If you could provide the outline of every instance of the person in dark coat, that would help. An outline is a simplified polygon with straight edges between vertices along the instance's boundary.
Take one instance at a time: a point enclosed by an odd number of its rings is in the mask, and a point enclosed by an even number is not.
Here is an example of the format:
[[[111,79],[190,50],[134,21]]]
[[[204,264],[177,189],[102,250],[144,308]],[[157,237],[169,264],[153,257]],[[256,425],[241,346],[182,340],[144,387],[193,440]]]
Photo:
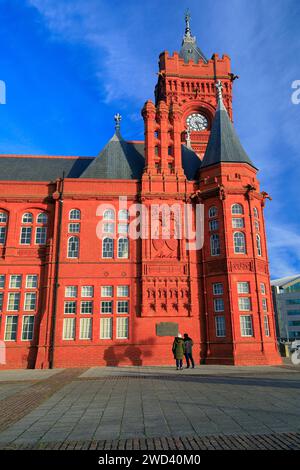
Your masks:
[[[194,361],[192,353],[193,341],[188,335],[186,332],[184,335],[185,351],[185,355],[187,366],[188,369],[190,366],[190,362],[191,360],[192,368],[194,368]]]
[[[173,354],[176,361],[176,369],[179,370],[183,370],[183,363],[182,363],[185,352],[185,344],[181,334],[179,332],[178,335],[174,340],[173,344],[172,349]]]

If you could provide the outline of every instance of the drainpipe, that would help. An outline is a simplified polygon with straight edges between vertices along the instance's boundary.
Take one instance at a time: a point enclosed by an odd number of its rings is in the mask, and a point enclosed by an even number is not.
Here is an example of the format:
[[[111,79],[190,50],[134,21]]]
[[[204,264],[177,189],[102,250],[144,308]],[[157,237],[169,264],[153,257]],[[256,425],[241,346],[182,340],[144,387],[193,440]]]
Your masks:
[[[57,301],[58,297],[57,295],[59,284],[58,285],[59,273],[59,266],[61,243],[62,221],[63,203],[63,199],[64,183],[65,173],[63,172],[62,180],[61,178],[60,183],[60,189],[58,201],[58,222],[57,229],[56,250],[55,259],[54,280],[53,303],[52,317],[50,337],[49,365],[50,369],[54,368],[54,357],[55,337],[56,323],[57,305]]]

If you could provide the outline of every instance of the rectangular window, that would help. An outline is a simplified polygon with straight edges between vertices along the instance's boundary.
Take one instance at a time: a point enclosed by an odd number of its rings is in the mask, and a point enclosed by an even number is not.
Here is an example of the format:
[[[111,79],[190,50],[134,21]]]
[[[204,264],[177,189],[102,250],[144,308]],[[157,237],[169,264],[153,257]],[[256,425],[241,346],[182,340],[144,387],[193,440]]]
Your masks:
[[[117,313],[120,314],[128,314],[129,312],[128,305],[128,301],[117,301]]]
[[[128,339],[128,317],[125,317],[121,318],[117,318],[116,338],[119,339]]]
[[[218,299],[214,299],[214,310],[215,312],[219,312],[224,311],[224,300],[221,298],[216,298]]]
[[[67,314],[76,314],[76,302],[74,301],[66,301],[64,304],[64,313]]]
[[[26,278],[26,288],[29,289],[37,288],[38,286],[38,276],[36,275],[27,275]]]
[[[241,336],[244,337],[251,337],[253,336],[253,332],[252,319],[251,315],[241,315],[240,318]]]
[[[106,233],[114,233],[114,223],[109,222],[105,222],[103,225],[103,231]]]
[[[225,337],[226,335],[225,321],[225,317],[223,316],[216,316],[215,318],[216,332],[216,336],[219,337]]]
[[[248,297],[241,297],[238,299],[239,309],[241,311],[250,311],[251,309],[251,299]]]
[[[286,304],[289,305],[296,305],[300,304],[300,299],[288,299],[287,301],[286,299]]]
[[[63,324],[63,339],[66,340],[74,340],[75,338],[75,318],[65,318]]]
[[[4,311],[3,310],[3,302],[4,294],[2,291],[0,294],[0,312]]]
[[[128,231],[128,225],[127,223],[123,224],[124,223],[119,223],[118,226],[118,233],[126,233],[127,235]]]
[[[101,313],[104,314],[112,314],[112,301],[101,301]]]
[[[238,282],[237,285],[237,290],[239,294],[247,294],[251,291],[250,290],[249,282]]]
[[[111,286],[102,286],[101,289],[101,296],[104,297],[112,297],[113,295],[113,287]]]
[[[81,318],[80,321],[80,339],[91,339],[92,337],[92,319],[90,318]]]
[[[81,291],[81,296],[84,297],[93,297],[94,295],[94,290],[93,286],[82,286]]]
[[[36,293],[34,292],[30,293],[25,293],[24,310],[27,311],[34,311],[36,308]]]
[[[25,245],[29,245],[31,244],[31,240],[32,228],[30,227],[22,227],[21,229],[20,244]]]
[[[287,313],[289,316],[300,316],[300,310],[288,310]]]
[[[80,224],[78,223],[70,223],[68,227],[68,232],[71,233],[79,233],[80,231]]]
[[[66,286],[65,289],[65,297],[70,298],[76,298],[77,296],[77,287],[75,286]]]
[[[31,341],[33,338],[34,317],[35,316],[23,316],[22,333],[22,340],[27,341]]]
[[[209,231],[215,231],[219,229],[219,223],[217,219],[215,219],[210,221],[209,222]]]
[[[266,294],[266,291],[265,284],[263,283],[260,284],[261,289],[261,293],[264,294]]]
[[[232,218],[232,228],[244,228],[244,219],[242,218]]]
[[[93,302],[91,301],[84,301],[82,302],[81,303],[81,314],[92,314],[93,312]]]
[[[46,244],[47,234],[47,228],[45,227],[37,227],[36,229],[35,244],[42,245]]]
[[[9,293],[8,295],[8,299],[7,310],[10,311],[19,311],[20,297],[20,293]]]
[[[266,298],[262,298],[262,303],[263,309],[264,311],[268,311],[267,299]]]
[[[221,283],[214,283],[213,286],[213,295],[222,295],[223,293],[223,284]]]
[[[5,275],[0,275],[0,289],[3,289],[5,286]]]
[[[11,315],[6,317],[5,337],[5,341],[16,341],[17,337],[17,329],[18,317],[14,315]]]
[[[264,315],[264,324],[265,336],[270,336],[269,321],[268,315]]]
[[[20,275],[11,275],[10,277],[9,288],[21,288],[22,280],[22,276]]]
[[[128,285],[124,285],[122,286],[118,286],[117,289],[117,297],[128,297],[129,295],[129,287]]]
[[[112,318],[101,318],[100,321],[100,339],[112,339]]]
[[[2,227],[4,226],[0,227],[0,244],[5,244],[6,236],[6,227]]]

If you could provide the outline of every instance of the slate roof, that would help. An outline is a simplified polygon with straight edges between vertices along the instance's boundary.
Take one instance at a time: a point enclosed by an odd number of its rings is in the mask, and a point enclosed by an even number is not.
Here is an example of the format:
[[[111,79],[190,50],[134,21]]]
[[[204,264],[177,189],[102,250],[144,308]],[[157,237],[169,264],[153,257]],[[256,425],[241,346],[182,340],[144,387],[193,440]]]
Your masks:
[[[183,40],[181,49],[179,53],[179,57],[183,58],[185,63],[188,63],[191,58],[196,64],[200,60],[207,64],[208,60],[207,59],[201,50],[197,45],[196,41],[194,37],[189,37],[191,38],[184,38]]]
[[[283,287],[291,282],[300,280],[300,274],[296,274],[294,275],[288,276],[286,277],[273,280],[271,280],[271,286],[274,286]]]
[[[66,178],[84,178],[107,179],[141,179],[142,174],[145,162],[144,153],[144,142],[128,142],[121,140],[115,135],[104,148],[97,157],[76,157],[19,155],[19,156],[0,155],[0,181],[52,181],[62,177],[64,172]],[[197,173],[200,167],[201,163],[197,155],[192,151],[182,144],[182,160],[183,168],[187,178],[191,180],[195,179]]]
[[[218,163],[225,162],[247,163],[255,168],[255,167],[242,146],[221,98],[220,98],[213,122],[209,140],[202,163],[201,168],[204,168]]]

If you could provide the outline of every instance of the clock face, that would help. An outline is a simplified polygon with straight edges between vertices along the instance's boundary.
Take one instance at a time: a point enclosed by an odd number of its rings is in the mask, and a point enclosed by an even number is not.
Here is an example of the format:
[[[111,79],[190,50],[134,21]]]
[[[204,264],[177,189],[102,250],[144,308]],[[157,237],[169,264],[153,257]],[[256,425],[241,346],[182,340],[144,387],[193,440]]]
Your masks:
[[[193,113],[187,117],[186,122],[189,129],[193,131],[201,131],[206,130],[208,126],[208,122],[207,118],[203,115],[199,113]]]

